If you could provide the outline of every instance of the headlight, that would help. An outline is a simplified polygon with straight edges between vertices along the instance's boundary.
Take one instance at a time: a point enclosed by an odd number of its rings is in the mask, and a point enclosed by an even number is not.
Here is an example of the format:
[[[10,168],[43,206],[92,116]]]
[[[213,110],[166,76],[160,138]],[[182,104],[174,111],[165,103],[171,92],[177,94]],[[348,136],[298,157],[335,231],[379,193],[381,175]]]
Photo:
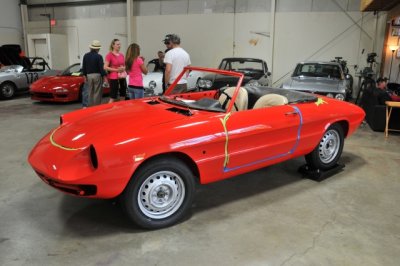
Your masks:
[[[250,86],[261,86],[261,84],[256,80],[250,80],[247,84]]]
[[[332,98],[334,98],[334,95],[331,93],[329,93],[325,96]]]
[[[335,97],[335,99],[342,100],[346,99],[344,98],[346,97],[342,94],[336,94]]]
[[[63,88],[59,88],[55,89],[55,92],[58,93],[66,93],[69,91],[67,89]]]
[[[156,83],[156,82],[152,80],[152,81],[149,82],[149,88],[153,90],[155,89],[157,84]]]
[[[198,87],[201,88],[211,88],[212,84],[212,81],[211,80],[201,79],[197,82]]]

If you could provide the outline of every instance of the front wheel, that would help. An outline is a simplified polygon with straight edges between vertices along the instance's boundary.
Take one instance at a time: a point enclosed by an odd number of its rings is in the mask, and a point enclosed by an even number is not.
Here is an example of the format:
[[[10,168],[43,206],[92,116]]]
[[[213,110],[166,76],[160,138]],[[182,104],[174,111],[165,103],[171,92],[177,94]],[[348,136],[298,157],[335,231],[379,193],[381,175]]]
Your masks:
[[[0,98],[3,99],[11,99],[15,94],[16,89],[15,85],[9,82],[4,82],[0,87]]]
[[[173,225],[185,216],[192,203],[195,189],[195,185],[193,173],[184,163],[177,159],[171,158],[162,158],[147,163],[134,174],[121,197],[124,209],[130,219],[141,227],[149,229],[157,229]]]
[[[327,129],[319,143],[315,149],[310,153],[305,156],[306,161],[308,165],[314,169],[318,169],[325,170],[329,169],[336,165],[342,153],[344,142],[344,135],[342,127],[338,124],[333,124]]]

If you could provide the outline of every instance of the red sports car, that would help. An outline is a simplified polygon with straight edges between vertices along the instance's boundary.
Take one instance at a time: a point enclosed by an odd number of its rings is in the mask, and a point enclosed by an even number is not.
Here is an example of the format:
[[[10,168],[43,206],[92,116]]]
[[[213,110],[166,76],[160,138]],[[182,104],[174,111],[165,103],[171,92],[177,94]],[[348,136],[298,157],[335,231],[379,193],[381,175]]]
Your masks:
[[[155,229],[173,225],[185,215],[192,204],[196,182],[204,184],[221,180],[304,155],[309,166],[314,169],[326,170],[336,165],[341,155],[345,138],[351,135],[363,121],[364,113],[362,109],[350,103],[329,98],[290,90],[253,86],[242,87],[243,74],[220,70],[190,67],[186,69],[236,77],[237,86],[204,91],[197,88],[187,88],[186,92],[175,92],[176,84],[187,76],[184,70],[163,96],[126,101],[97,106],[61,115],[60,125],[42,138],[29,154],[29,162],[42,180],[49,185],[66,193],[82,197],[101,198],[111,198],[120,197],[124,209],[131,220],[145,228]]]
[[[30,85],[30,91],[31,99],[34,100],[50,102],[69,102],[81,100],[82,95],[82,91],[84,84],[84,77],[82,76],[80,64],[77,63],[72,65],[65,69],[61,75],[57,76],[50,76],[42,78],[38,80]],[[103,94],[109,94],[109,86],[103,88]]]

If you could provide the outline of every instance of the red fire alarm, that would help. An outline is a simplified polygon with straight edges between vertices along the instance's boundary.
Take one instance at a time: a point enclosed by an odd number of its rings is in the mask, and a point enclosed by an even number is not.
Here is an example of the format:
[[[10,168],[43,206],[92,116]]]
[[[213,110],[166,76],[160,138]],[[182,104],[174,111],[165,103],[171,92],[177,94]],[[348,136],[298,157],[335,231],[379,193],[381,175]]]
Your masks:
[[[51,26],[55,26],[56,24],[56,19],[50,19],[50,24]]]

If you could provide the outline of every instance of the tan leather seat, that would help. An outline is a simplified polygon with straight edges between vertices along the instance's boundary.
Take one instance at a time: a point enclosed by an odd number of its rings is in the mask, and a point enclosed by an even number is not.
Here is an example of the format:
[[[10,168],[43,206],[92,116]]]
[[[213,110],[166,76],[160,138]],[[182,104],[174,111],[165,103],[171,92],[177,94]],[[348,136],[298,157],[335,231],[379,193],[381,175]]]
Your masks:
[[[248,94],[246,90],[242,87],[241,87],[237,96],[236,100],[232,109],[231,112],[246,110],[247,110],[248,102]],[[229,105],[232,97],[235,91],[236,87],[229,87],[222,92],[219,98],[219,101],[224,109],[226,109]]]
[[[276,106],[288,104],[288,99],[284,96],[277,94],[268,94],[259,98],[254,105],[253,109]]]

